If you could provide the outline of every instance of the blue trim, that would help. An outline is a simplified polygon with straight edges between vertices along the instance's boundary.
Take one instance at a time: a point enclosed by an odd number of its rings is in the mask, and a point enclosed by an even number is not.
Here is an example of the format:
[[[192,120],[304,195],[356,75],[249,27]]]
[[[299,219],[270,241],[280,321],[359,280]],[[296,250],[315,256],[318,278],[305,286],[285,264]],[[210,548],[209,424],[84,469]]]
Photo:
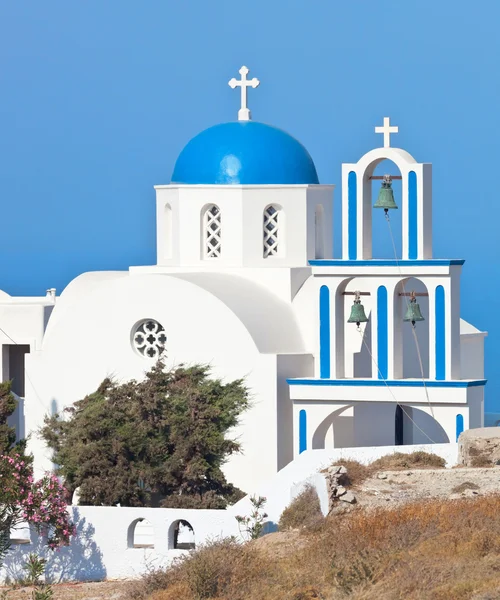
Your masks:
[[[386,286],[379,286],[377,292],[377,344],[378,379],[387,379],[388,375],[388,296]]]
[[[445,292],[443,286],[440,285],[436,287],[435,298],[435,350],[436,380],[444,380],[446,376],[446,333],[445,310]]]
[[[355,172],[351,171],[348,175],[348,254],[350,260],[356,260],[357,256],[357,177]]]
[[[320,289],[319,325],[320,329],[320,378],[330,378],[330,292],[328,286],[324,285]]]
[[[431,267],[444,266],[450,266],[463,265],[466,261],[462,259],[436,259],[414,260],[381,259],[359,260],[325,259],[316,259],[308,261],[310,266],[326,266],[349,267],[367,267],[392,266],[396,267],[427,266]]]
[[[410,171],[408,178],[408,224],[409,246],[409,259],[417,259],[418,255],[418,222],[417,199],[417,177],[415,171]]]
[[[421,380],[391,380],[361,379],[298,379],[287,379],[287,384],[292,385],[335,386],[358,387],[384,387],[386,384],[392,387],[424,387],[424,382]],[[430,388],[464,388],[485,386],[488,380],[453,380],[445,381],[425,380],[425,387]]]
[[[461,414],[457,414],[456,419],[456,440],[458,441],[459,436],[464,430],[464,422],[463,415]]]
[[[307,413],[303,408],[299,413],[299,454],[306,450],[307,450]]]

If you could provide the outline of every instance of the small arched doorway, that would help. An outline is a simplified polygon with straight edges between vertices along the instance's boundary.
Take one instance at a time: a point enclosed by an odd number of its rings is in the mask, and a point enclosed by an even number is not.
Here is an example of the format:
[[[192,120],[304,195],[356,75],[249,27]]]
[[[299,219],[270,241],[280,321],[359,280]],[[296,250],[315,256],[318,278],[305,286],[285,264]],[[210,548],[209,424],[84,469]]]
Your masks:
[[[196,548],[194,530],[192,526],[188,521],[181,519],[172,522],[169,531],[169,549],[192,550]]]
[[[144,548],[142,549],[150,548],[150,549],[154,548],[154,530],[152,524],[147,520],[143,518],[139,518],[132,522],[128,529],[127,535],[128,547],[131,548]]]

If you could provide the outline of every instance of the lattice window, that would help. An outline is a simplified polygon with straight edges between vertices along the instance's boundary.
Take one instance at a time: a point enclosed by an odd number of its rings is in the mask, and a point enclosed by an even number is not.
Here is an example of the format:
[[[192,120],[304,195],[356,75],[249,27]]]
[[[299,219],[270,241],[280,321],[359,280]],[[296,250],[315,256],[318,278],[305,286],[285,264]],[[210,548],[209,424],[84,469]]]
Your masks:
[[[211,205],[205,209],[203,220],[203,254],[205,258],[218,258],[221,254],[221,212],[218,206],[214,205]]]
[[[280,239],[281,212],[281,208],[274,205],[270,205],[265,209],[263,217],[263,252],[264,258],[281,254],[282,246]]]
[[[132,338],[132,344],[134,348],[138,353],[146,358],[153,359],[159,358],[165,349],[167,338],[163,326],[155,320],[150,319],[140,322],[133,331]]]

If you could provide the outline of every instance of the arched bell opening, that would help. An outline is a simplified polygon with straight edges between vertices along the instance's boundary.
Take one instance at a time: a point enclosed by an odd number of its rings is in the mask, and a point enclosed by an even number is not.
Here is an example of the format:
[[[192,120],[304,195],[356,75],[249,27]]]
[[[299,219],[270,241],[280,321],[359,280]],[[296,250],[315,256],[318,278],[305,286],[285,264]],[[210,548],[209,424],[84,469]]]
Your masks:
[[[316,429],[313,435],[312,444],[312,449],[328,449],[348,447],[352,447],[355,445],[354,440],[354,412],[352,406],[344,406],[334,411],[324,419]]]
[[[428,379],[430,370],[429,302],[428,288],[419,278],[408,278],[399,282],[395,289],[394,306],[394,375],[396,379]]]
[[[372,320],[371,318],[374,299],[372,294],[368,291],[370,282],[362,278],[352,278],[344,281],[338,292],[339,306],[343,316],[342,320],[344,331],[344,349],[337,350],[344,352],[344,373],[346,378],[371,378],[373,370]],[[359,299],[356,295],[356,291],[360,293]],[[355,320],[361,318],[359,325]]]
[[[363,208],[367,222],[366,230],[370,232],[371,258],[402,259],[402,225],[403,221],[402,176],[401,171],[395,163],[388,159],[380,159],[372,163],[365,172],[363,185],[364,197]],[[386,221],[388,216],[390,224]],[[385,178],[389,174],[390,179]]]

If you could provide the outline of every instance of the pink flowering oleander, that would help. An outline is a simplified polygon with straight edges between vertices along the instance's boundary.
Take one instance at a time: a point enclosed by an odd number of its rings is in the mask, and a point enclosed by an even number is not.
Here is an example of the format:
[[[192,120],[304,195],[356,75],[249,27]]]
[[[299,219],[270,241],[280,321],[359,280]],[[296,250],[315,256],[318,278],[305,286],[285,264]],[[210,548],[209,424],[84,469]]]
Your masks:
[[[64,499],[67,495],[67,491],[54,474],[47,474],[39,480],[35,481],[31,464],[22,459],[19,454],[0,455],[0,478],[2,482],[0,489],[0,504],[9,507],[13,515],[18,517],[14,519],[16,525],[22,520],[34,525],[37,531],[47,537],[47,544],[51,550],[69,544],[72,536],[76,533],[74,525],[70,521],[66,503]]]

